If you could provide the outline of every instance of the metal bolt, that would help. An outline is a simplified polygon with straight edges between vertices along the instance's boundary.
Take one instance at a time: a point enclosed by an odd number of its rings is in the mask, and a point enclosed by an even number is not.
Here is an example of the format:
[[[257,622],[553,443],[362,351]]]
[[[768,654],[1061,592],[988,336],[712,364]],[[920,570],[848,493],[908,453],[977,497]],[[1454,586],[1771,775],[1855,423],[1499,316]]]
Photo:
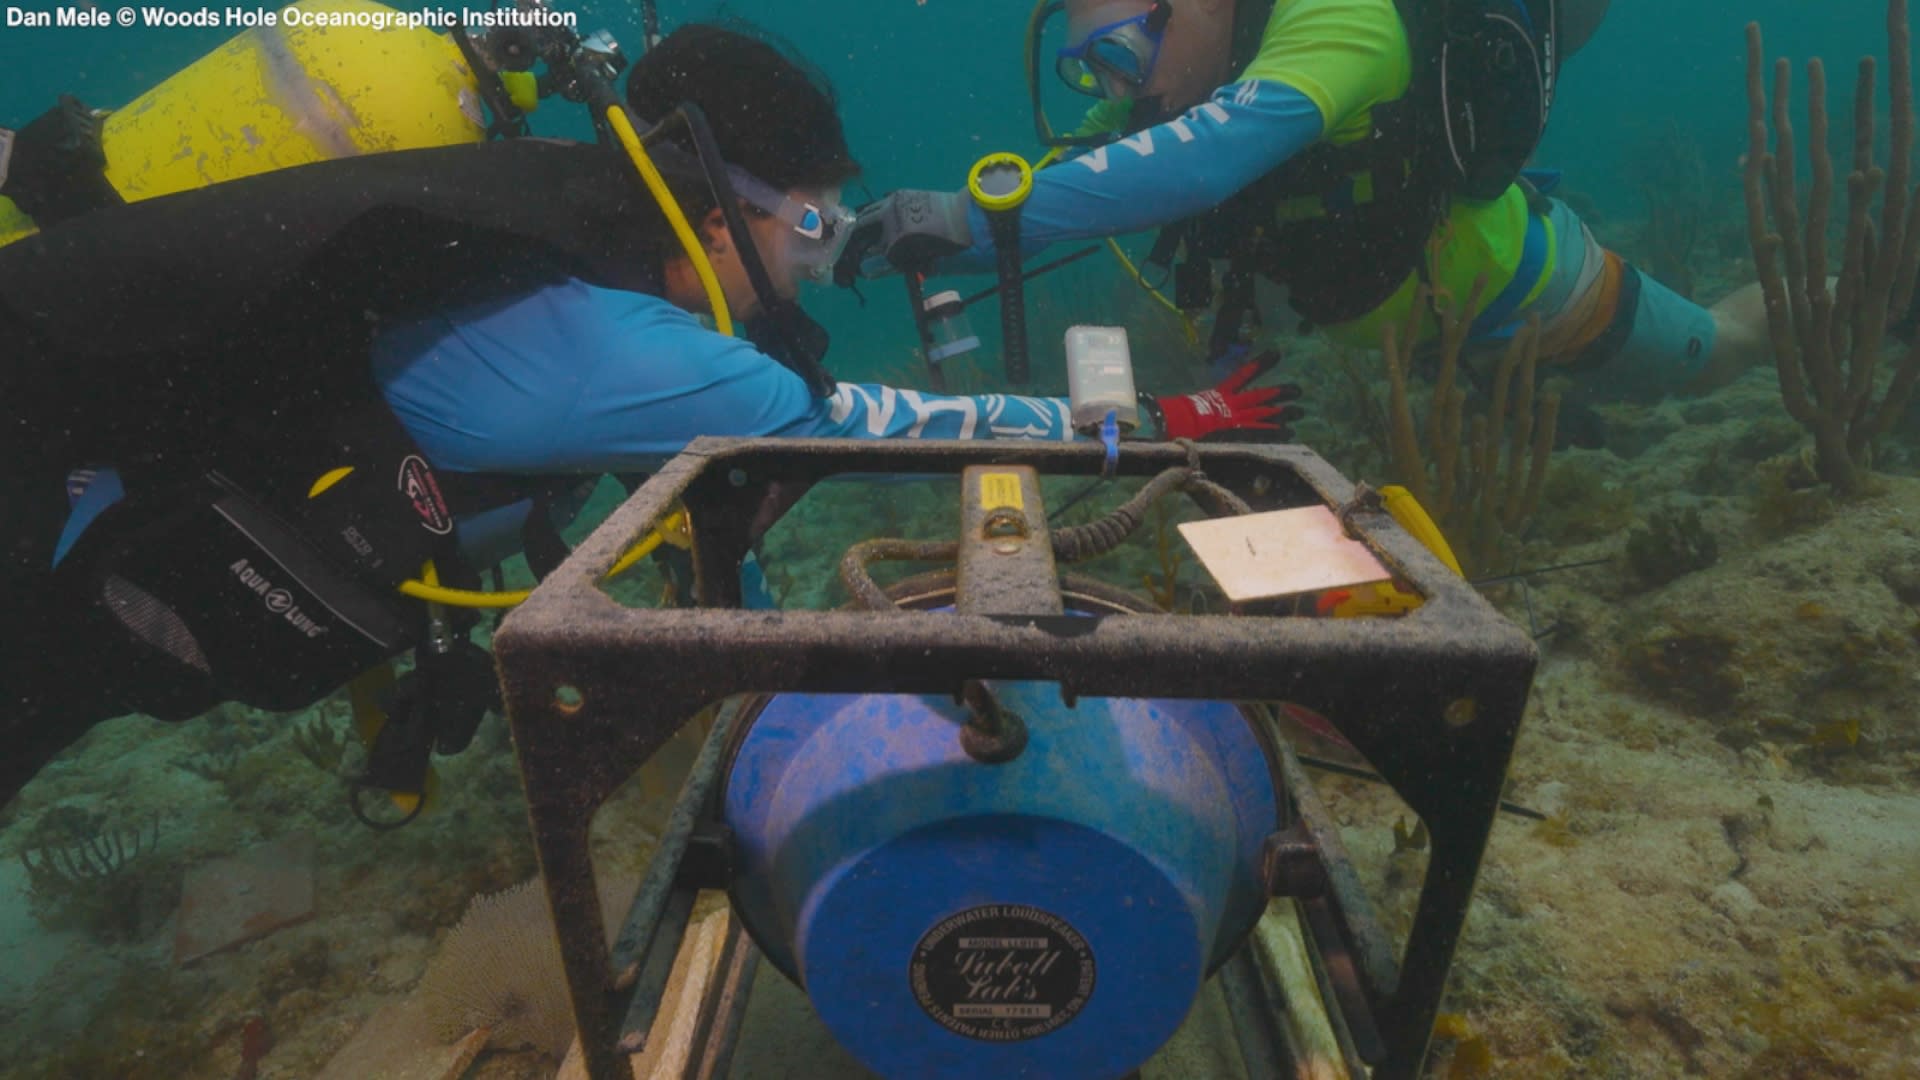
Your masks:
[[[1262,855],[1262,876],[1270,896],[1314,898],[1325,894],[1328,888],[1327,872],[1316,847],[1303,829],[1297,825],[1288,829],[1270,834],[1264,843]]]
[[[728,474],[728,480],[731,486],[738,488],[747,486],[748,478],[746,472],[740,468],[732,468]]]
[[[1021,550],[1024,542],[1030,535],[1029,525],[1024,515],[1009,508],[1000,508],[990,513],[983,522],[982,529],[983,537],[993,541],[991,549],[1000,554],[1014,554]]]
[[[1477,715],[1477,703],[1472,697],[1462,697],[1449,703],[1443,713],[1443,720],[1449,728],[1457,730],[1462,729],[1473,723]]]
[[[999,537],[1026,537],[1029,533],[1026,517],[1018,512],[1007,508],[994,509],[983,522],[983,535],[990,538]]]

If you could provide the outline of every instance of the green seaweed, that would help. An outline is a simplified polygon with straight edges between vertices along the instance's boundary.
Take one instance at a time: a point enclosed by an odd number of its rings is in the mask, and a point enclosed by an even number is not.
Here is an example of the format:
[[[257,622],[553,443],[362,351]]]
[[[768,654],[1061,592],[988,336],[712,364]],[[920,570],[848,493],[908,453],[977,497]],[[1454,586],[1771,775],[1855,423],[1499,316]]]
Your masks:
[[[1896,692],[1911,678],[1913,646],[1907,636],[1889,626],[1874,630],[1851,630],[1843,635],[1832,653],[1833,667],[1828,675],[1835,685],[1853,690]]]
[[[1636,527],[1629,534],[1626,545],[1628,563],[1636,577],[1648,587],[1663,585],[1689,573],[1712,566],[1718,560],[1718,543],[1702,522],[1697,509],[1690,507],[1682,511],[1664,509],[1654,512],[1643,527]]]
[[[1490,1075],[1493,1067],[1493,1056],[1486,1038],[1474,1029],[1471,1023],[1464,1015],[1456,1013],[1442,1013],[1435,1019],[1434,1034],[1436,1038],[1451,1043],[1444,1077],[1448,1080],[1473,1080]]]
[[[76,1077],[111,1077],[115,1080],[177,1080],[182,1077],[208,1075],[208,1066],[218,1047],[201,1022],[216,997],[215,983],[205,975],[188,974],[151,961],[133,961],[106,990],[84,1029],[32,1063],[11,1062],[7,1075],[29,1080],[69,1080]]]
[[[1794,954],[1784,961],[1777,984],[1756,989],[1735,1013],[1735,1020],[1764,1041],[1764,1046],[1738,1075],[1744,1078],[1871,1075],[1874,1052],[1896,1044],[1911,1030],[1912,1017],[1920,1013],[1920,986],[1901,976],[1865,976],[1848,982],[1835,982],[1819,959]]]
[[[240,758],[240,750],[231,748],[222,751],[199,754],[178,762],[178,767],[212,782],[224,785],[234,770]]]
[[[1558,455],[1546,478],[1541,504],[1534,517],[1536,531],[1545,539],[1560,544],[1580,543],[1616,534],[1633,521],[1634,497],[1631,488],[1613,483],[1608,473],[1598,462],[1599,455],[1570,452]]]
[[[1578,835],[1571,829],[1569,815],[1563,811],[1540,820],[1535,823],[1532,829],[1534,837],[1551,846],[1565,849],[1575,847],[1579,842]]]
[[[1753,491],[1748,501],[1754,524],[1763,534],[1773,536],[1785,535],[1823,522],[1831,518],[1836,508],[1832,491],[1817,478],[1809,453],[1777,457],[1760,463],[1754,471],[1755,480]]]
[[[1808,733],[1806,739],[1808,745],[1817,750],[1842,750],[1855,748],[1860,742],[1860,722],[1857,716],[1831,720],[1815,725]]]
[[[348,739],[345,727],[332,723],[323,713],[315,713],[302,723],[296,726],[291,737],[295,747],[301,755],[322,771],[333,774],[338,772],[347,749]]]
[[[1716,631],[1667,627],[1627,648],[1627,666],[1645,691],[1706,716],[1721,713],[1734,706],[1747,681],[1738,663],[1738,640]]]

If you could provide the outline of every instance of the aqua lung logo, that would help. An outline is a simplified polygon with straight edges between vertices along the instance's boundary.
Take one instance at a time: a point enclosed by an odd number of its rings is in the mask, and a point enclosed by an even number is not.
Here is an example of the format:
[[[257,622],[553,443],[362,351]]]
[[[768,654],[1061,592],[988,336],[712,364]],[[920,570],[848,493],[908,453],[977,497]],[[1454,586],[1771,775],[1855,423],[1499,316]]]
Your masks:
[[[294,629],[310,639],[316,639],[328,633],[332,627],[320,624],[300,609],[287,589],[275,585],[252,567],[247,559],[242,558],[230,565],[230,571],[242,585],[260,597],[269,612],[282,619]]]
[[[417,455],[410,455],[401,462],[397,487],[409,500],[426,529],[438,535],[447,535],[453,531],[452,517],[431,470],[427,463]]]

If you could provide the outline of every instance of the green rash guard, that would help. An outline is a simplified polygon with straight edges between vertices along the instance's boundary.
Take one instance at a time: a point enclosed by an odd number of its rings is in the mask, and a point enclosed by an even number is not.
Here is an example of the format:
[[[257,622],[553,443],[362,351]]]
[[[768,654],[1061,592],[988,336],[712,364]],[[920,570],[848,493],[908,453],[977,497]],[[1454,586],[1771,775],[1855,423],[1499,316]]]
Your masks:
[[[1371,134],[1373,107],[1400,99],[1412,81],[1409,43],[1393,0],[1277,0],[1254,59],[1214,100],[1231,99],[1233,88],[1253,80],[1287,88],[1307,98],[1320,113],[1322,138],[1342,146]],[[1531,219],[1524,191],[1513,185],[1502,196],[1487,202],[1454,201],[1448,216],[1435,228],[1431,276],[1437,288],[1464,301],[1483,272],[1487,279],[1473,315],[1481,315],[1510,287],[1521,261]],[[1385,320],[1406,318],[1419,280],[1412,271],[1400,289],[1384,303],[1363,317],[1321,329],[1339,343],[1366,347],[1377,346]],[[1124,132],[1131,102],[1115,99],[1098,104],[1086,115],[1082,133]],[[1536,279],[1518,286],[1527,290],[1519,306],[1532,302],[1552,274],[1555,239],[1547,229],[1548,257]],[[1428,324],[1423,335],[1431,337],[1437,329]]]

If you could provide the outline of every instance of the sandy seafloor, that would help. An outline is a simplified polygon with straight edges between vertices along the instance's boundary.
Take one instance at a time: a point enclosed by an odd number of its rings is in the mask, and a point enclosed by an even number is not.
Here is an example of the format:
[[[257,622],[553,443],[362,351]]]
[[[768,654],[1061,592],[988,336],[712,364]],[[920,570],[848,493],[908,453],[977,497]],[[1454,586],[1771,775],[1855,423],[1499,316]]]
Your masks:
[[[1434,1076],[1906,1077],[1920,1074],[1920,523],[1920,478],[1886,475],[1875,493],[1842,505],[1765,480],[1791,474],[1801,437],[1780,411],[1771,371],[1757,370],[1706,400],[1610,410],[1609,450],[1561,454],[1555,470],[1582,480],[1543,510],[1530,565],[1620,554],[1629,527],[1662,505],[1692,505],[1719,543],[1717,562],[1658,587],[1638,583],[1623,561],[1535,578],[1530,598],[1508,585],[1492,595],[1519,620],[1549,626],[1508,795],[1552,820],[1501,819],[1494,832],[1450,988],[1448,1037],[1435,1041]],[[443,806],[397,833],[373,833],[348,817],[339,783],[295,747],[305,721],[345,728],[345,704],[332,701],[299,718],[227,710],[171,727],[132,717],[100,726],[25,791],[0,826],[0,1076],[231,1078],[239,1074],[244,1020],[260,1016],[272,1038],[259,1077],[313,1077],[375,1010],[406,998],[471,898],[532,877],[531,850],[505,723],[490,719],[468,753],[440,762],[449,795]],[[301,830],[317,838],[312,919],[182,968],[170,959],[174,912],[187,868]],[[19,854],[48,815],[82,810],[115,827],[157,818],[160,842],[117,883],[44,926],[33,910]],[[812,496],[769,541],[768,559],[792,603],[819,599],[813,584],[857,521],[879,528],[920,508],[952,520],[933,493],[891,495],[878,515],[850,491]],[[1395,845],[1396,803],[1381,787],[1329,779],[1323,788],[1391,922],[1404,917],[1423,856]],[[689,747],[682,745],[598,822],[603,864],[628,871],[642,865]],[[817,1054],[743,1055],[740,1075],[799,1078],[847,1075],[814,1033],[778,1033]],[[486,1054],[470,1076],[550,1076],[552,1063],[533,1051]],[[1119,556],[1118,580],[1135,581],[1152,564],[1143,548]]]

